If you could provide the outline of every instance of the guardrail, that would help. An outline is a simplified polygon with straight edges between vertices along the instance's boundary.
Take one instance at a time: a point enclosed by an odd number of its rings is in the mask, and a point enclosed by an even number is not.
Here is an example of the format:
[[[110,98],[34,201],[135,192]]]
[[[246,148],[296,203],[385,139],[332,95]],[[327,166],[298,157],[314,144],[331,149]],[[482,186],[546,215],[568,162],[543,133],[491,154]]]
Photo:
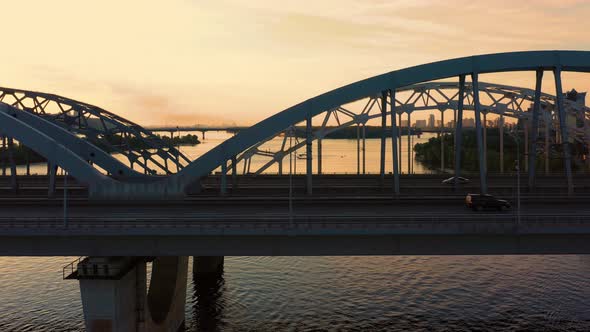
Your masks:
[[[64,266],[62,270],[62,276],[64,280],[68,277],[73,275],[77,268],[78,263],[79,263],[86,257],[82,256],[75,260]],[[67,275],[66,277],[66,273],[68,273]]]
[[[590,232],[590,215],[535,215],[521,216],[521,221],[519,225],[515,215],[490,214],[485,215],[405,216],[371,216],[351,215],[347,216],[319,215],[295,216],[290,220],[287,214],[262,216],[234,216],[198,218],[114,218],[110,219],[100,218],[71,218],[66,227],[60,218],[34,218],[27,220],[16,218],[0,218],[0,232],[20,231],[32,235],[45,232],[53,234],[66,234],[70,232],[86,232],[115,234],[119,233],[142,234],[154,232],[158,234],[172,233],[177,234],[189,233],[196,234],[280,234],[281,232],[298,231],[310,233],[323,231],[340,233],[345,232],[369,232],[374,233],[389,231],[407,232],[411,231],[424,232],[428,231],[465,233],[474,232],[496,232],[505,233],[519,230],[554,231],[558,228]]]

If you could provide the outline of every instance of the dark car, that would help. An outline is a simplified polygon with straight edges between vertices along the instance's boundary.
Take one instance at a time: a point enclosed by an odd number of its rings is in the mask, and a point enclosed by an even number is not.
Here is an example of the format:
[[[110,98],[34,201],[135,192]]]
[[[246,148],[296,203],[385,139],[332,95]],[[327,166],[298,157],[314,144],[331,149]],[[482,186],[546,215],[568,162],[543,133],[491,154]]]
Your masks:
[[[448,178],[442,181],[443,184],[454,184],[455,180],[455,176]],[[471,182],[470,181],[469,179],[462,177],[457,177],[457,180],[459,184],[463,184]]]
[[[467,194],[465,201],[467,207],[472,209],[475,211],[480,211],[484,209],[496,209],[498,210],[509,209],[511,206],[509,202],[505,200],[495,198],[494,196],[487,194]]]

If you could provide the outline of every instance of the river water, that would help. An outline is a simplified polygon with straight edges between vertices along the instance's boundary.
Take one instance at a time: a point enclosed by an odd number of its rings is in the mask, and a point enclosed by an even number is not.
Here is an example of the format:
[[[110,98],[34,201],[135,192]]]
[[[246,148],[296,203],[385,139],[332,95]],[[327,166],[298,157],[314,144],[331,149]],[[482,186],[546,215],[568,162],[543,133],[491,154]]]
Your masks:
[[[590,256],[444,256],[320,257],[226,257],[223,278],[206,282],[189,278],[186,312],[187,331],[333,331],[363,331],[400,330],[451,331],[494,330],[590,331]],[[84,327],[79,289],[76,281],[62,280],[62,267],[77,257],[0,257],[0,331],[82,331]],[[323,172],[357,173],[356,140],[325,140],[323,146]],[[366,173],[378,173],[378,140],[367,140],[366,154]],[[226,138],[208,134],[208,139],[196,147],[183,147],[183,152],[194,158]],[[414,173],[429,172],[422,165],[414,163]],[[403,171],[407,173],[407,151],[403,149]],[[298,173],[304,169],[304,160],[299,160]],[[413,142],[426,141],[429,136],[425,135]],[[43,165],[38,165],[39,173],[44,172]],[[264,161],[253,161],[253,165]]]

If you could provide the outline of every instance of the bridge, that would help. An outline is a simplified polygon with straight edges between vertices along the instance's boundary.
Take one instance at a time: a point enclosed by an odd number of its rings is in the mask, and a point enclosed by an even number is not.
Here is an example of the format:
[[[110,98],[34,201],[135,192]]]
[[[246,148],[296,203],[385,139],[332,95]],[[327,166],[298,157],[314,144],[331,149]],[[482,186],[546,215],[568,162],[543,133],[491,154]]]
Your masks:
[[[150,127],[146,127],[149,131],[154,132],[163,132],[170,133],[171,139],[175,133],[180,132],[199,132],[202,134],[202,138],[205,139],[205,133],[209,131],[227,132],[232,133],[236,133],[242,130],[248,128],[241,126],[202,126],[197,125],[193,126],[166,126]]]
[[[564,96],[561,78],[563,71],[590,72],[590,51],[536,51],[493,54],[453,59],[401,69],[353,83],[299,103],[239,132],[193,161],[152,133],[180,128],[145,128],[99,107],[52,94],[0,87],[0,133],[3,153],[7,158],[0,184],[0,255],[87,255],[64,269],[64,277],[79,279],[87,330],[176,329],[183,322],[188,256],[194,256],[194,273],[219,273],[225,255],[317,255],[590,254],[590,212],[586,204],[590,187],[586,174],[589,167],[590,111],[579,99]],[[444,114],[451,111],[455,134],[468,130],[462,124],[466,111],[474,114],[479,172],[468,175],[478,180],[468,183],[441,184],[448,175],[401,174],[401,164],[407,162],[411,171],[412,157],[402,160],[402,143],[412,150],[410,136],[400,136],[404,116],[409,127],[414,112],[440,112],[441,136],[449,130],[444,125]],[[504,142],[500,142],[501,169],[497,175],[487,171],[487,115],[499,116],[499,131],[506,129],[504,117],[518,122],[516,136],[523,138],[526,180],[516,184],[514,171],[503,168]],[[356,130],[357,175],[327,175],[322,170],[322,139],[346,127]],[[475,213],[462,206],[466,192],[496,193],[510,198],[513,210]],[[47,175],[17,174],[16,141],[47,160]],[[509,71],[531,72],[536,82],[534,89],[478,81],[481,74]],[[381,130],[379,159],[379,174],[366,174],[366,126],[377,122]],[[456,176],[464,175],[462,135],[454,135],[453,161],[441,158],[441,173],[450,163]],[[299,154],[305,155],[305,174],[296,176],[282,169]],[[551,147],[559,146],[561,171],[549,173]],[[542,93],[544,72],[553,73],[556,95]],[[153,265],[149,290],[146,281],[146,266],[151,261]],[[571,155],[573,146],[581,146],[584,154]],[[266,173],[275,166],[278,171],[274,176]],[[574,173],[572,163],[583,167]],[[539,171],[537,165],[545,165],[545,172]],[[446,147],[441,143],[441,157]]]

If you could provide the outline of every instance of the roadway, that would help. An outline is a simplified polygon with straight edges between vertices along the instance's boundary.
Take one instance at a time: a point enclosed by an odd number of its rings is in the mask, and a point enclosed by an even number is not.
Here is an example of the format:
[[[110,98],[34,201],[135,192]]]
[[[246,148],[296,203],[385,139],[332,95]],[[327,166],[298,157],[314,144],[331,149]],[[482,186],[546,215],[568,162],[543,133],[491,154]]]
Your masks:
[[[313,175],[313,186],[314,196],[391,196],[392,177],[387,174],[383,188],[378,175]],[[452,195],[464,196],[467,192],[479,192],[479,185],[476,177],[472,177],[470,183],[461,186],[460,190],[455,192],[452,185],[445,185],[440,182],[449,175],[402,175],[400,183],[400,192],[402,196],[434,196]],[[287,196],[289,191],[289,175],[261,175],[257,176],[247,175],[237,176],[237,186],[233,189],[231,176],[227,177],[229,195],[244,197]],[[525,195],[562,195],[567,193],[563,176],[559,175],[545,176],[538,176],[535,192],[528,192],[526,176],[522,175],[521,180],[521,192]],[[19,197],[30,196],[47,197],[47,185],[48,181],[46,176],[32,176],[28,177],[19,177]],[[488,176],[490,193],[508,197],[516,196],[516,180],[513,174]],[[212,175],[202,179],[202,190],[194,190],[190,196],[195,197],[211,197],[218,196],[221,180],[220,175]],[[590,195],[590,176],[579,175],[574,177],[575,191],[577,195]],[[305,195],[305,175],[292,176],[293,192],[295,196]],[[0,197],[14,197],[9,177],[0,177]],[[86,188],[77,184],[73,179],[68,182],[68,192],[75,196],[86,196]],[[56,181],[58,193],[63,187],[63,178],[58,177]]]

